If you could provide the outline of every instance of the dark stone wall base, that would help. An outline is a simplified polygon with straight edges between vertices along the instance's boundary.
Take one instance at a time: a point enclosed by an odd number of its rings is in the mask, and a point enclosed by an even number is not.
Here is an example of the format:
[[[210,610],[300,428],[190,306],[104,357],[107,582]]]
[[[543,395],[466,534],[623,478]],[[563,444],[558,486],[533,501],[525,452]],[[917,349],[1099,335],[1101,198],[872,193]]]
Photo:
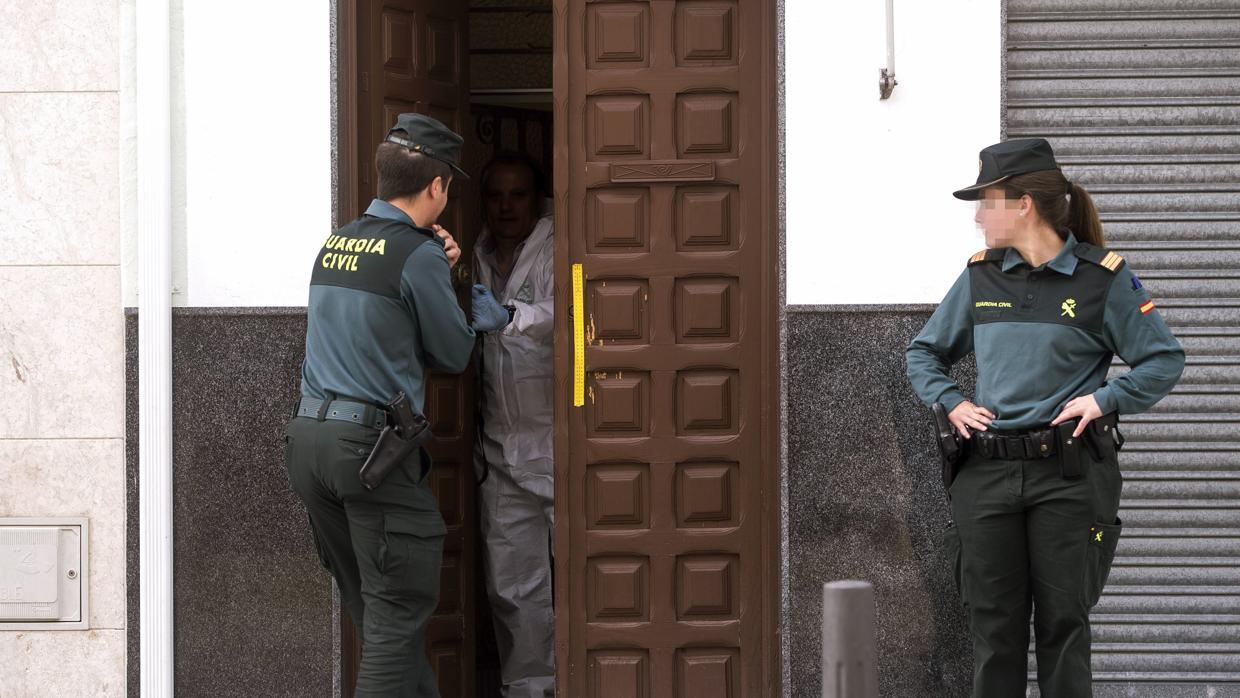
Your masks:
[[[297,391],[305,328],[304,309],[186,309],[173,311],[175,687],[178,697],[328,696],[333,688],[332,598],[330,577],[317,562],[304,508],[291,491],[285,474],[283,430]],[[127,313],[128,388],[127,415],[128,506],[129,696],[138,696],[138,630],[137,315]]]
[[[876,586],[880,691],[885,698],[911,698],[968,696],[972,662],[964,618],[938,538],[950,520],[931,431],[929,412],[915,397],[905,375],[903,349],[929,318],[930,308],[922,306],[872,309],[792,306],[787,314],[788,476],[790,626],[787,645],[794,698],[820,697],[821,589],[824,582],[843,579],[871,581]],[[960,378],[970,384],[971,366],[960,366]]]

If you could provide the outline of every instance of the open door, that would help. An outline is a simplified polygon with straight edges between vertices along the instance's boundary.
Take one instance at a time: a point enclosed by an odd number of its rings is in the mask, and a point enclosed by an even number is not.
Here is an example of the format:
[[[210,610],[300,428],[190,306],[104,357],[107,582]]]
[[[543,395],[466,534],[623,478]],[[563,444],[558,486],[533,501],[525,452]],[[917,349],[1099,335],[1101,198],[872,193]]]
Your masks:
[[[340,0],[338,18],[340,86],[339,175],[339,219],[347,222],[361,213],[375,195],[374,151],[400,113],[419,112],[434,117],[468,138],[467,35],[467,3],[443,0]],[[436,465],[429,478],[447,526],[442,569],[440,604],[427,630],[427,651],[438,676],[443,698],[474,696],[475,522],[473,489],[474,381],[472,371],[459,376],[432,375],[428,378],[425,409],[436,438],[428,449]],[[352,696],[361,649],[350,619],[342,613],[341,626],[342,692]],[[450,189],[450,202],[439,223],[457,236],[463,234],[462,187],[456,182]],[[467,276],[457,273],[461,303],[468,303]],[[468,266],[464,258],[457,268],[461,272]]]
[[[776,45],[775,0],[661,0],[622,2],[555,0],[554,111],[557,239],[556,646],[560,697],[758,698],[779,695],[779,438]],[[581,264],[583,305],[573,308],[573,270]],[[575,341],[584,344],[584,367],[575,365]],[[575,406],[579,380],[582,406]]]

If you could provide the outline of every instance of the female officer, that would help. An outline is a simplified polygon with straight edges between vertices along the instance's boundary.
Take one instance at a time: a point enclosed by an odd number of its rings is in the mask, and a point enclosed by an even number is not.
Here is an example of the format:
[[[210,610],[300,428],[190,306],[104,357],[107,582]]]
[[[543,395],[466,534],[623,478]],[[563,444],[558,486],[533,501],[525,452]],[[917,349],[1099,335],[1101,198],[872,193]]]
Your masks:
[[[949,488],[954,525],[944,536],[968,618],[974,649],[973,698],[1013,698],[1025,696],[1029,617],[1033,615],[1039,687],[1046,698],[1091,697],[1089,609],[1097,602],[1108,574],[1121,526],[1117,515],[1122,480],[1115,455],[1123,440],[1116,429],[1116,415],[1144,412],[1169,392],[1181,374],[1185,357],[1144,288],[1119,255],[1104,249],[1100,219],[1086,190],[1064,178],[1045,139],[1000,142],[981,151],[978,183],[954,193],[957,198],[978,201],[975,220],[985,235],[987,249],[976,253],[907,352],[907,374],[925,404],[943,403],[969,454]],[[977,357],[977,392],[969,401],[948,373],[951,366],[972,351]],[[1118,355],[1131,369],[1108,380],[1113,355]]]

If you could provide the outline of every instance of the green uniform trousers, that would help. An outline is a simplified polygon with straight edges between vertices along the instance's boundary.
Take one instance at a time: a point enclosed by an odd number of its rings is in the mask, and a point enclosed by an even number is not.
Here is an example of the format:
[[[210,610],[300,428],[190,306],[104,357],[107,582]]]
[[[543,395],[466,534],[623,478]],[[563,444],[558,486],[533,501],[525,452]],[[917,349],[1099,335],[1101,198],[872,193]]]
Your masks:
[[[440,572],[445,527],[435,497],[425,481],[431,463],[422,451],[414,454],[399,468],[394,469],[377,489],[368,492],[357,474],[379,435],[377,429],[348,422],[299,417],[289,422],[286,461],[291,485],[307,507],[320,558],[337,583],[342,602],[357,628],[363,648],[355,696],[439,698],[436,678],[425,653],[425,628],[438,603]]]
[[[975,454],[967,459],[950,488],[954,524],[945,534],[944,541],[966,612],[974,650],[973,698],[1023,698],[1026,694],[1030,616],[1032,612],[1039,688],[1044,698],[1089,698],[1092,694],[1089,611],[1097,602],[1105,584],[1120,533],[1119,505],[1122,480],[1113,446],[1103,451],[1101,463],[1085,455],[1086,476],[1072,481],[1062,477],[1057,459],[1029,460],[987,459]]]

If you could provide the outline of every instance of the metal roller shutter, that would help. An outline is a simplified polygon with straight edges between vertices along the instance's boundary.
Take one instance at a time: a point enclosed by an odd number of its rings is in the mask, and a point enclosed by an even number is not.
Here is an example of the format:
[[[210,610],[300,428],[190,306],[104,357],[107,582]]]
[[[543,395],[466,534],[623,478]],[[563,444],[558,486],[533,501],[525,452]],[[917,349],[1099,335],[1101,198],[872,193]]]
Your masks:
[[[1105,224],[1109,245],[1131,262],[1188,352],[1188,365],[1178,388],[1149,413],[1126,418],[1127,447],[1120,460],[1126,478],[1122,516],[1127,525],[1106,595],[1094,612],[1094,664],[1099,696],[1240,695],[1240,0],[1008,0],[1006,17],[1005,138],[1041,136],[1051,140],[1067,173],[1093,191]]]

